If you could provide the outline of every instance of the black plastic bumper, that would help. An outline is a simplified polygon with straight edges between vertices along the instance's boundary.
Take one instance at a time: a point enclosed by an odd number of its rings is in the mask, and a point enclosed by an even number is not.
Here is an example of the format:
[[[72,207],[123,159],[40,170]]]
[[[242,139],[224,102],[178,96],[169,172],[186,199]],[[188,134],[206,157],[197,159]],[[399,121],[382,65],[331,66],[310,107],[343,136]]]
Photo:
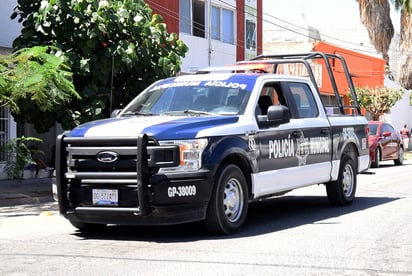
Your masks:
[[[147,225],[164,225],[190,222],[205,219],[207,204],[210,198],[213,187],[213,179],[211,171],[206,170],[191,172],[164,174],[153,173],[153,168],[176,166],[180,161],[178,155],[173,147],[147,146],[147,136],[143,135],[134,140],[136,147],[135,155],[136,164],[135,171],[122,172],[68,171],[68,165],[71,161],[66,150],[67,145],[102,144],[102,139],[73,138],[62,135],[57,138],[56,145],[56,177],[54,181],[56,184],[60,213],[68,219],[74,222],[102,224]],[[119,195],[119,201],[117,206],[96,206],[92,200],[92,193],[93,189],[110,189],[117,190]],[[116,144],[126,143],[130,146],[130,137],[128,142],[112,140]],[[164,160],[164,155],[173,157],[169,160]],[[110,146],[110,139],[105,140]]]

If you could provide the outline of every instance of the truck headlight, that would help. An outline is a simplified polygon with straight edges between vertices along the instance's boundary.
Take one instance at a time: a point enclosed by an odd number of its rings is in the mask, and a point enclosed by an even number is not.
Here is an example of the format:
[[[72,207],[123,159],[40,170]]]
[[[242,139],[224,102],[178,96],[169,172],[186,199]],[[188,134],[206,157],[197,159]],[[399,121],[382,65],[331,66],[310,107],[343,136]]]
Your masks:
[[[172,172],[194,171],[199,170],[202,166],[202,154],[207,145],[207,139],[192,139],[188,140],[177,140],[159,141],[160,145],[178,145],[180,150],[180,165],[176,167],[162,168],[159,171],[159,173]]]

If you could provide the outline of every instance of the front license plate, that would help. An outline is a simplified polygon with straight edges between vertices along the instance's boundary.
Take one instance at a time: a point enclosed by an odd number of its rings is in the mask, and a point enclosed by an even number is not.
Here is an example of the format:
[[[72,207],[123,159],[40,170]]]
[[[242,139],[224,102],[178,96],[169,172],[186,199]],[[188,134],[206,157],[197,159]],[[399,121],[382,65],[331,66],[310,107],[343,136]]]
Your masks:
[[[114,189],[93,189],[92,192],[92,199],[93,205],[106,206],[118,206],[118,190]]]

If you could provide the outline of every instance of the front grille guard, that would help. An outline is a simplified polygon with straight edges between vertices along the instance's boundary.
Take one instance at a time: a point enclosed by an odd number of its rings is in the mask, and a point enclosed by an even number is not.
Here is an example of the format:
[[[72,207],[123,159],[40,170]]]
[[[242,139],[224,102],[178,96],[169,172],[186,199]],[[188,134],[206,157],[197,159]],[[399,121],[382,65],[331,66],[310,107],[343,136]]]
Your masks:
[[[149,139],[146,134],[142,134],[135,138],[129,138],[107,137],[101,138],[79,137],[69,137],[62,134],[57,137],[56,142],[56,175],[57,197],[60,211],[62,214],[66,213],[67,209],[70,204],[66,195],[68,190],[69,179],[136,179],[139,206],[138,207],[140,215],[146,215],[150,213],[148,186],[150,176],[153,168],[175,167],[179,165],[180,161],[180,154],[178,146],[171,145],[165,146],[153,145],[149,145]],[[90,172],[68,172],[68,154],[66,148],[69,145],[86,146],[105,146],[107,147],[114,146],[118,147],[136,145],[136,172],[116,172],[112,173]]]

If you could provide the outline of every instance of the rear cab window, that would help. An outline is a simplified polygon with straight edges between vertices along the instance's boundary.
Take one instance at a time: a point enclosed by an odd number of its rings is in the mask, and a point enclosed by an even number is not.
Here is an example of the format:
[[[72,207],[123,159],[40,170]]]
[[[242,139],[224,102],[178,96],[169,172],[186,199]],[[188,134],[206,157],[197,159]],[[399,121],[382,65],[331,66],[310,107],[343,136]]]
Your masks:
[[[313,118],[319,116],[319,110],[312,93],[308,85],[304,83],[290,82],[289,81],[288,85],[293,98],[296,110],[296,118]]]

